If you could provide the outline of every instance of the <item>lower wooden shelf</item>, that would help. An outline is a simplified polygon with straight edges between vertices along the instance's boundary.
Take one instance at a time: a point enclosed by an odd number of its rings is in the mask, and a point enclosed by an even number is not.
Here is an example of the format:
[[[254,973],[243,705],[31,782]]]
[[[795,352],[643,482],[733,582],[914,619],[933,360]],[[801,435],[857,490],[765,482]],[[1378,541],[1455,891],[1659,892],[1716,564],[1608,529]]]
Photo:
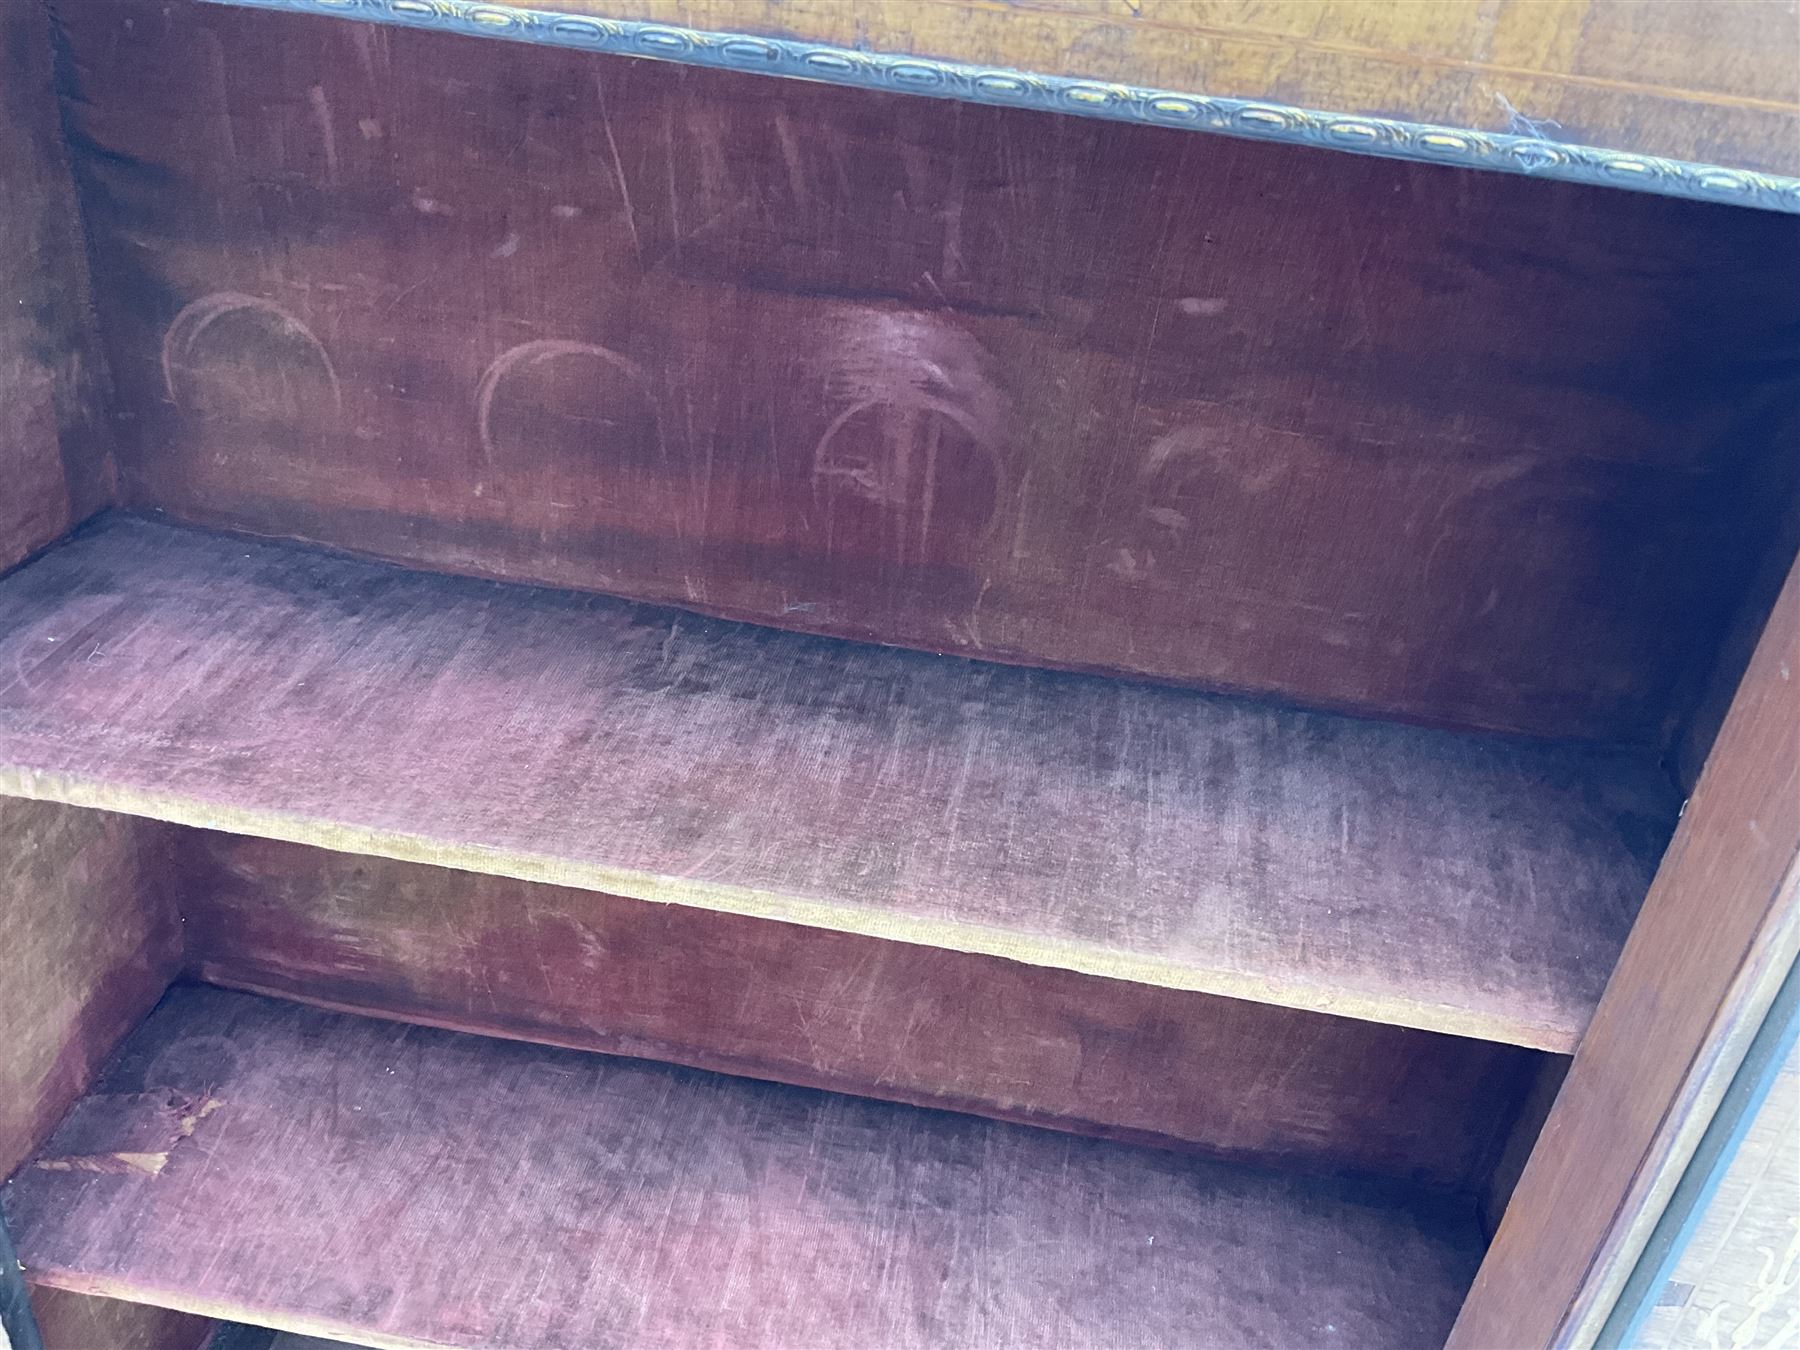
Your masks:
[[[31,1279],[45,1285],[377,1346],[566,1350],[619,1346],[873,1347],[1178,1345],[1427,1347],[1442,1344],[1482,1251],[1468,1203],[1390,1187],[1304,1179],[938,1112],[637,1062],[354,1017],[202,986],[178,986],[128,1040],[39,1154],[4,1189],[4,1209]]]

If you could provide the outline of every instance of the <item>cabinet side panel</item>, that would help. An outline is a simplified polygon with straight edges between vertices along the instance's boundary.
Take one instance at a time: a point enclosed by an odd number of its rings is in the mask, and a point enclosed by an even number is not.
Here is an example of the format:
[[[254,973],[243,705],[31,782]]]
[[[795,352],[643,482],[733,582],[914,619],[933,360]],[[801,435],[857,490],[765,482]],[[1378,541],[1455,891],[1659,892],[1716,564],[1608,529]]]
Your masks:
[[[127,817],[16,799],[0,799],[0,1047],[0,1177],[12,1172],[88,1086],[93,1074],[117,1043],[156,1003],[180,966],[180,920],[166,891],[156,825]]]
[[[50,42],[42,6],[34,0],[15,0],[0,6],[0,185],[0,365],[0,570],[38,549],[98,508],[110,495],[114,469],[106,447],[105,376],[92,319],[86,259],[53,87]]]
[[[1583,1344],[1599,1327],[1800,946],[1800,568],[1788,577],[1647,899],[1502,1222],[1450,1342],[1453,1350]]]

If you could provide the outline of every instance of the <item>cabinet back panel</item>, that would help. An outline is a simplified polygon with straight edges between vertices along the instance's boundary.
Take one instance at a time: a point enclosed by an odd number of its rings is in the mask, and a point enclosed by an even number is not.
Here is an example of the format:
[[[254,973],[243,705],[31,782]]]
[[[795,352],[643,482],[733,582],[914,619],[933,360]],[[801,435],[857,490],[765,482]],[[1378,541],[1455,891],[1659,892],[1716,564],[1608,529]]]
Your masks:
[[[59,2],[65,100],[128,434],[127,497],[197,521],[303,537],[436,567],[586,587],[795,627],[1009,660],[1134,673],[1432,722],[1647,742],[1663,738],[1753,565],[1793,466],[1772,452],[1776,420],[1795,404],[1800,219],[1053,115],[951,104],[317,19],[125,0]]]
[[[1544,1055],[1507,1046],[1088,976],[987,957],[527,882],[203,831],[177,831],[174,875],[181,877],[190,975],[218,984],[404,1020],[638,1057],[1296,1168],[1401,1178],[1444,1187],[1481,1187]]]

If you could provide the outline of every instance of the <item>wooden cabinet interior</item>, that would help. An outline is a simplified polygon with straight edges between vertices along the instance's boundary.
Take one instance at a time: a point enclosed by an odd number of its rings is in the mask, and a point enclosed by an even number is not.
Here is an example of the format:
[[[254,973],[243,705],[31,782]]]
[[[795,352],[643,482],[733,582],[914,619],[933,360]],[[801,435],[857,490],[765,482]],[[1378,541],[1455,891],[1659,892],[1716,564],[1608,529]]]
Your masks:
[[[189,3],[57,0],[7,8],[3,98],[22,134],[1,143],[0,271],[26,299],[0,322],[0,1009],[0,1206],[58,1327],[124,1326],[134,1304],[369,1344],[541,1350],[609,1344],[1081,1344],[1441,1345],[1518,1173],[1584,1166],[1531,1147],[1608,984],[1646,897],[1660,933],[1692,891],[1692,820],[1657,867],[1793,551],[1800,512],[1800,218],[1453,170]],[[1783,703],[1757,734],[1727,730],[1734,765],[1791,726]],[[200,1323],[147,1320],[119,1337],[189,1336]],[[501,1261],[468,1253],[476,1216]]]

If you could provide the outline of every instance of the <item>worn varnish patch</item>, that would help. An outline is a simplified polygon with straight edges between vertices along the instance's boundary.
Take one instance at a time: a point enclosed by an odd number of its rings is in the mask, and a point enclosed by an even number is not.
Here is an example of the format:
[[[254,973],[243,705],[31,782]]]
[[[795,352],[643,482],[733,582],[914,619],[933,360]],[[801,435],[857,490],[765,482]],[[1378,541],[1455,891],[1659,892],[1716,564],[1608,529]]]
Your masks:
[[[115,517],[0,584],[0,784],[6,789],[259,835],[686,904],[1549,1049],[1571,1049],[1605,981],[1671,826],[1678,802],[1652,755],[1366,722],[1116,680],[1005,667],[798,635],[596,597],[424,574],[299,548]]]
[[[190,1096],[165,1090],[110,1096],[88,1096],[79,1100],[57,1128],[54,1147],[32,1160],[31,1168],[46,1171],[77,1171],[108,1175],[135,1173],[146,1176],[160,1176],[176,1147],[192,1136],[201,1123],[224,1103],[209,1095]]]
[[[797,628],[1031,663],[1125,671],[1430,722],[1656,744],[1688,701],[1797,473],[1779,426],[1800,395],[1787,337],[1800,305],[1800,220],[1764,213],[1015,110],[968,106],[375,27],[141,0],[60,2],[70,121],[126,421],[130,497],[197,521],[293,535],[456,570],[608,591]]]
[[[1084,975],[918,945],[245,837],[184,831],[178,861],[190,974],[212,983],[419,1022],[630,1055],[1260,1162],[1306,1171],[1375,1174],[1459,1188],[1481,1187],[1541,1056],[1505,1046]]]
[[[1107,1346],[1148,1345],[1422,1347],[1440,1345],[1479,1257],[1479,1241],[1463,1204],[1425,1200],[1400,1189],[1303,1180],[1003,1124],[647,1064],[357,1019],[217,990],[179,986],[122,1050],[96,1088],[97,1105],[155,1092],[215,1095],[222,1103],[157,1176],[30,1170],[4,1190],[5,1214],[37,1279],[62,1287],[132,1296],[365,1344],[537,1350],[623,1346]]]

